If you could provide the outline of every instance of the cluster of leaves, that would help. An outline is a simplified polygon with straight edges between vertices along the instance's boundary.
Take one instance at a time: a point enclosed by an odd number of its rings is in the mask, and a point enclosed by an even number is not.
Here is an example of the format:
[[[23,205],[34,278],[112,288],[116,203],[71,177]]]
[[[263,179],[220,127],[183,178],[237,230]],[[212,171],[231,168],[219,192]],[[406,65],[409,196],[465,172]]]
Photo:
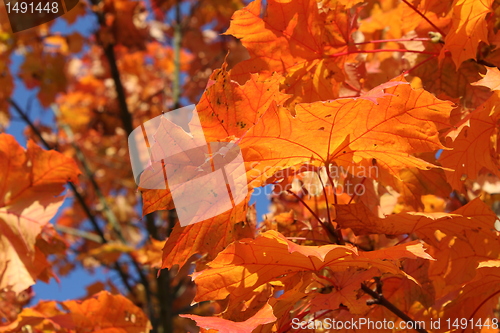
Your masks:
[[[82,2],[63,18],[72,24],[78,17],[98,23],[92,35],[53,33],[50,23],[18,34],[0,33],[3,70],[0,98],[0,125],[8,130],[9,107],[28,124],[26,150],[9,134],[0,134],[0,305],[0,332],[147,332],[181,332],[197,330],[194,323],[204,332],[286,332],[294,330],[293,318],[308,321],[330,318],[343,321],[365,318],[398,322],[467,319],[470,324],[500,316],[500,244],[497,217],[500,187],[498,139],[500,94],[499,50],[500,3],[492,0],[398,0],[257,0],[247,3],[237,0],[172,1],[154,0],[145,4],[129,0]],[[221,215],[183,228],[178,224],[170,190],[137,189],[128,160],[127,137],[135,127],[167,110],[190,103],[195,103],[207,142],[237,142],[245,162],[249,193],[246,199]],[[32,284],[69,273],[77,264],[91,270],[99,265],[115,271],[121,281],[99,281],[87,287],[88,295],[82,301],[43,301],[29,308]],[[36,124],[11,97],[16,82],[8,63],[16,52],[24,55],[17,79],[35,90],[41,107],[51,106],[56,118],[55,124]],[[269,213],[258,223],[254,206],[249,204],[253,191],[274,186]],[[68,185],[74,204],[61,210],[55,225],[48,223],[63,203],[64,183]],[[444,327],[437,331],[498,332],[497,327]],[[173,138],[187,135],[180,129],[168,134]],[[302,332],[322,331],[303,326]]]

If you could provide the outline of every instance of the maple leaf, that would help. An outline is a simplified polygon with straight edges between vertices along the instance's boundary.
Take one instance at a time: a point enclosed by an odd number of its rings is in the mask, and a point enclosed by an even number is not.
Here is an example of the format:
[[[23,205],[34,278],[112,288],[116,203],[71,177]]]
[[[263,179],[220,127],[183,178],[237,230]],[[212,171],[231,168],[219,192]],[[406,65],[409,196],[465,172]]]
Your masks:
[[[197,325],[206,329],[217,329],[219,333],[252,333],[258,326],[276,321],[276,318],[273,313],[273,308],[267,303],[263,308],[250,318],[242,322],[235,322],[221,318],[213,317],[203,317],[195,315],[179,315],[182,317],[189,318],[196,321]]]
[[[7,130],[16,54],[24,55],[18,76],[44,107],[56,101],[60,109],[55,125],[13,108],[22,118],[34,121],[24,135],[40,141],[40,136],[64,154],[45,152],[29,141],[27,152],[10,138],[0,137],[0,332],[43,331],[56,332],[144,332],[151,328],[144,313],[124,298],[103,293],[84,301],[44,302],[25,310],[32,289],[16,292],[38,280],[48,281],[53,271],[66,274],[76,263],[62,252],[68,245],[77,250],[84,265],[113,264],[134,302],[147,309],[156,330],[195,331],[193,318],[203,332],[292,332],[294,317],[307,322],[328,317],[342,322],[360,319],[402,321],[401,311],[416,321],[494,318],[498,311],[500,253],[497,186],[499,173],[498,84],[500,6],[492,0],[417,0],[364,2],[359,0],[219,0],[191,1],[153,0],[152,8],[131,0],[105,0],[100,7],[72,1],[64,20],[74,22],[77,16],[99,14],[96,39],[78,29],[70,34],[51,22],[16,35],[9,32],[9,20],[2,21],[0,36],[0,130]],[[166,167],[182,167],[188,183],[210,168],[225,153],[212,148],[238,145],[246,167],[237,180],[251,194],[258,187],[274,185],[270,212],[257,228],[256,212],[245,193],[240,204],[230,205],[219,215],[182,228],[183,212],[199,217],[220,205],[222,195],[207,196],[208,208],[197,202],[183,206],[175,203],[180,224],[175,222],[175,212],[163,213],[137,224],[137,198],[123,140],[130,130],[162,113],[166,105],[178,107],[195,100],[200,123],[186,119],[178,127],[164,120],[144,154],[152,166],[140,175],[144,214],[174,208],[176,175],[167,181],[162,173]],[[76,180],[76,166],[57,164],[76,152],[88,169],[72,206],[67,208],[56,228],[47,223],[61,202],[65,179]],[[88,296],[106,288],[120,290],[110,281],[88,285]],[[86,230],[88,218],[107,244],[96,244]],[[192,199],[209,195],[209,186],[193,186]],[[114,214],[127,244],[116,243],[120,228],[108,229]],[[375,304],[361,283],[374,290],[386,301]],[[348,184],[363,188],[363,194],[345,192]],[[201,141],[210,143],[195,153],[186,152]],[[178,291],[164,298],[165,285]],[[148,283],[163,266],[158,283]],[[203,302],[188,310],[193,299]],[[176,149],[176,157],[161,159]],[[66,133],[53,130],[61,124]],[[130,260],[117,259],[128,252]],[[177,313],[193,312],[181,319]],[[175,16],[172,25],[163,22]],[[364,177],[357,172],[368,169]],[[389,310],[400,309],[399,316]],[[160,21],[149,19],[153,13]]]
[[[422,56],[417,59],[422,61],[422,65],[417,67],[411,74],[419,77],[422,81],[423,88],[434,94],[439,98],[453,101],[460,100],[460,104],[468,108],[475,108],[485,101],[490,97],[491,93],[488,89],[480,86],[471,86],[471,84],[481,78],[480,74],[485,68],[473,61],[464,61],[457,69],[450,55],[440,60],[436,58],[428,59],[425,54],[426,59]],[[449,121],[454,124],[457,121]]]
[[[407,153],[438,149],[442,147],[437,138],[437,128],[442,126],[445,116],[451,108],[450,103],[440,101],[423,92],[414,91],[410,86],[397,81],[383,86],[372,92],[369,98],[339,100],[326,103],[297,105],[297,116],[292,118],[288,111],[270,103],[271,98],[282,98],[275,87],[276,78],[259,80],[256,74],[242,86],[232,82],[223,71],[213,75],[214,84],[207,89],[200,103],[200,120],[204,133],[212,140],[223,140],[230,136],[242,136],[238,142],[247,166],[249,182],[251,187],[261,185],[276,171],[310,160],[311,155],[316,155],[318,159],[332,162],[339,158],[334,155],[329,157],[328,146],[342,159],[347,158],[340,151],[342,144],[358,161],[375,157],[380,159],[380,165],[391,164],[394,172],[409,164],[427,168],[432,165],[412,157]],[[225,216],[231,216],[231,211],[222,217],[211,219],[198,226],[189,226],[186,230],[176,226],[164,249],[163,267],[170,267],[177,263],[182,265],[192,254],[209,252],[212,257],[234,239],[228,234],[223,232],[219,241],[213,242],[200,241],[220,224],[227,227],[219,227],[217,232],[232,230],[231,223]],[[196,132],[194,139],[182,140],[186,135],[180,127],[172,127],[168,121],[162,120],[166,127],[155,139],[162,145],[152,148],[153,156],[160,156],[169,142],[185,142],[183,149],[196,145]],[[158,209],[172,208],[171,193],[167,190],[144,190],[145,213]],[[354,120],[362,119],[355,111],[376,114],[382,116],[379,120],[375,120],[363,130]],[[388,133],[394,133],[392,137],[387,136],[386,143],[379,145],[384,148],[378,154],[371,141],[385,128]],[[249,123],[242,120],[237,125],[231,115],[245,109],[245,118]],[[252,92],[265,91],[262,99],[252,100],[247,97]],[[392,125],[401,122],[412,125],[418,132],[408,132],[408,126],[398,128]],[[142,185],[155,178],[147,170],[141,177]],[[436,125],[421,120],[424,112]],[[216,93],[225,88],[224,101]],[[235,221],[242,221],[245,212],[241,212]],[[413,135],[411,143],[406,143],[406,135]],[[354,128],[358,129],[359,135],[350,136]],[[419,119],[411,118],[411,113],[419,113]],[[281,126],[271,128],[266,124],[277,124]],[[351,152],[351,145],[361,148]],[[183,167],[183,177],[190,171]],[[158,166],[154,172],[159,173],[163,169]],[[315,136],[313,141],[308,141],[307,136]],[[379,104],[371,102],[375,97]],[[333,119],[341,120],[333,125]],[[214,106],[226,105],[223,109]],[[321,126],[330,130],[317,129]],[[261,108],[267,108],[263,114]]]
[[[451,192],[451,187],[446,181],[445,173],[441,169],[422,170],[415,168],[408,168],[401,171],[399,176],[402,181],[398,182],[397,189],[401,195],[398,199],[399,202],[415,210],[418,210],[424,208],[424,204],[422,196],[431,194],[447,198]]]
[[[390,253],[392,259],[423,257],[430,259],[429,255],[422,251],[421,245],[412,244],[392,248],[384,252],[359,253],[354,247],[336,245],[314,246],[303,246],[290,242],[282,235],[274,231],[268,231],[253,240],[243,240],[230,244],[227,248],[220,252],[216,259],[209,263],[209,269],[193,274],[193,278],[198,287],[195,301],[199,302],[209,299],[225,299],[229,294],[231,298],[239,296],[249,292],[259,286],[277,279],[282,276],[289,276],[299,272],[318,271],[326,267],[334,271],[342,271],[349,267],[356,267],[368,269],[375,266],[380,272],[399,274],[403,274],[395,263],[383,260]]]
[[[62,192],[67,181],[77,182],[77,177],[80,172],[73,160],[55,151],[44,151],[30,140],[26,152],[9,134],[0,134],[0,158],[3,162],[0,167],[0,173],[2,177],[0,181],[0,229],[2,233],[0,237],[1,256],[0,267],[1,274],[0,283],[1,288],[11,286],[13,291],[20,292],[33,284],[35,279],[48,267],[43,255],[35,246],[37,237],[44,227],[55,214],[65,198],[56,196]]]
[[[294,100],[309,102],[334,98],[338,96],[338,83],[343,81],[342,69],[345,58],[343,52],[347,51],[354,20],[350,21],[350,16],[341,3],[332,4],[324,3],[320,11],[316,0],[296,0],[285,2],[272,0],[267,3],[265,16],[261,18],[262,2],[258,0],[253,2],[233,15],[230,26],[226,33],[234,36],[239,39],[249,52],[251,58],[238,64],[233,68],[233,77],[239,82],[245,82],[249,77],[249,73],[269,73],[276,72],[281,73],[287,78],[283,83],[286,93],[294,93]]]
[[[180,128],[167,121],[162,122],[162,130],[154,137],[160,144],[151,148],[159,155],[170,146],[178,145],[175,141],[182,142],[186,147],[203,146],[201,140],[207,140],[207,142],[220,141],[226,141],[228,137],[240,137],[256,124],[273,101],[283,101],[288,97],[279,92],[278,82],[281,76],[274,76],[270,78],[262,78],[257,75],[252,75],[251,79],[243,85],[231,80],[230,73],[226,71],[226,64],[222,69],[214,71],[211,77],[213,84],[205,91],[196,107],[203,133],[197,128],[198,124],[191,123],[190,128],[196,137],[192,139]],[[145,188],[141,189],[144,203],[143,210],[144,215],[157,210],[174,208],[169,188],[162,190],[146,189],[147,188],[155,188],[149,184],[148,178],[155,179],[156,172],[161,172],[162,168],[158,166],[155,173],[148,169],[142,177],[141,184]],[[197,172],[197,167],[191,170],[183,165],[183,177],[188,178]],[[200,147],[201,157],[209,152]],[[247,164],[247,171],[252,167]],[[193,153],[189,158],[195,158]],[[253,98],[256,94],[260,98]]]
[[[203,146],[200,140],[215,141],[222,141],[231,136],[240,136],[247,132],[260,118],[263,110],[267,110],[272,101],[278,99],[284,100],[286,96],[279,93],[277,84],[279,80],[279,76],[263,79],[256,74],[242,86],[231,80],[225,67],[211,75],[214,82],[205,92],[196,108],[203,130],[202,135],[196,124],[190,124],[194,134],[193,139],[179,127],[166,120],[162,120],[163,131],[159,131],[155,138],[159,144],[152,147],[153,156],[162,156],[162,152],[168,147],[170,142],[175,142],[170,146],[177,146],[182,142],[184,150],[194,146]],[[163,267],[171,267],[176,264],[182,265],[195,253],[208,253],[210,258],[214,258],[217,253],[234,240],[235,234],[241,228],[234,224],[246,221],[248,198],[235,207],[218,216],[193,225],[182,227],[176,225],[164,248]],[[164,190],[142,189],[143,195],[143,215],[156,210],[173,208],[173,203],[170,188]],[[141,176],[141,186],[153,188],[150,184],[163,169],[158,163],[154,171],[148,168]],[[188,167],[182,165],[182,175],[176,174],[185,178],[195,177],[198,172],[198,167]],[[247,237],[251,236],[251,228],[246,228],[244,233]],[[251,98],[255,94],[262,96],[258,99]],[[203,164],[204,160],[199,160],[197,165]],[[168,179],[171,184],[176,179]],[[188,158],[197,158],[194,154]],[[247,163],[247,170],[252,168]],[[158,178],[163,181],[163,174]],[[166,163],[174,163],[168,159]],[[206,156],[202,151],[201,157]],[[224,93],[220,95],[221,88]]]
[[[248,198],[232,209],[213,218],[183,227],[178,224],[175,225],[170,236],[167,240],[163,248],[162,268],[170,268],[175,265],[183,266],[194,254],[207,254],[209,260],[215,258],[220,251],[235,240],[248,237],[253,237],[253,227],[247,224],[247,220]]]
[[[500,253],[500,246],[498,246],[498,236],[493,232],[496,216],[480,199],[476,199],[452,213],[416,213],[412,212],[395,214],[382,218],[375,217],[363,204],[336,205],[336,220],[343,228],[351,228],[357,235],[368,234],[383,234],[390,235],[415,234],[438,250],[429,252],[437,259],[435,266],[438,271],[437,275],[445,278],[448,285],[462,283],[475,277],[475,264],[484,257],[493,257]],[[440,262],[446,262],[446,267],[439,267]],[[440,236],[436,237],[437,229]]]
[[[112,18],[110,21],[112,22],[110,29],[111,29],[113,38],[117,43],[124,45],[130,48],[142,50],[145,48],[144,40],[147,35],[148,30],[146,25],[143,21],[144,19],[140,14],[144,9],[144,5],[140,2],[125,0],[108,0],[104,2],[106,10]]]
[[[388,95],[377,99],[378,105],[364,99],[346,98],[327,102],[305,103],[295,106],[295,118],[285,109],[271,105],[270,109],[262,116],[261,121],[248,131],[238,143],[241,148],[245,161],[252,166],[252,171],[248,173],[249,181],[260,181],[270,173],[307,161],[316,160],[326,164],[336,164],[347,168],[356,165],[375,168],[373,161],[397,177],[400,170],[408,167],[429,168],[434,166],[409,154],[444,148],[439,141],[438,130],[446,126],[446,121],[452,107],[450,102],[440,100],[423,90],[414,90],[407,84],[401,84],[384,90]],[[258,170],[266,170],[261,175]]]
[[[402,263],[404,271],[417,280],[418,285],[406,278],[398,276],[388,276],[381,279],[383,286],[384,297],[385,297],[400,309],[406,313],[410,314],[415,310],[411,308],[418,302],[427,307],[434,305],[436,300],[436,287],[433,283],[433,279],[429,275],[429,269],[430,265],[438,261],[431,261],[420,258],[414,260],[407,260]]]
[[[456,136],[450,145],[452,149],[443,152],[439,160],[443,166],[455,171],[445,171],[448,181],[454,189],[461,190],[463,185],[463,181],[467,179],[475,179],[478,175],[480,171],[484,168],[495,174],[500,175],[497,164],[495,148],[493,148],[491,141],[491,137],[497,133],[497,121],[500,117],[500,113],[497,108],[500,97],[500,92],[495,91],[493,95],[485,102],[472,112],[469,117],[463,120],[461,125],[455,130],[448,133],[448,137]]]
[[[380,218],[374,215],[361,203],[357,203],[346,205],[335,205],[336,216],[335,220],[345,228],[350,228],[359,235],[366,234],[377,234],[398,235],[412,233],[416,233],[431,244],[434,237],[434,231],[437,229],[445,233],[454,234],[462,230],[468,229],[472,225],[488,234],[492,227],[495,220],[495,216],[487,206],[479,199],[475,199],[457,211],[450,213],[429,213],[409,212],[389,215],[384,218]]]
[[[489,88],[492,90],[500,90],[500,71],[495,67],[486,67],[487,72],[485,75],[481,75],[483,79],[481,79],[476,82],[471,83],[472,85],[479,86],[484,86]]]
[[[196,107],[206,140],[209,141],[222,140],[232,136],[240,138],[252,127],[257,123],[269,107],[273,101],[279,104],[283,103],[289,96],[281,93],[279,89],[279,83],[282,77],[277,74],[267,78],[257,74],[251,74],[250,79],[242,85],[233,80],[233,72],[227,71],[227,64],[224,64],[221,69],[215,70],[209,79],[214,81],[204,93]]]
[[[0,332],[6,332],[12,333],[24,331],[26,327],[31,327],[37,329],[48,329],[52,332],[67,332],[74,330],[81,332],[110,333],[108,332],[133,333],[146,333],[151,329],[151,325],[147,317],[143,311],[122,295],[113,295],[106,291],[102,291],[83,301],[77,301],[71,300],[62,302],[46,301],[41,302],[33,308],[24,309],[19,315],[15,323],[10,324],[8,328],[4,331],[0,327]],[[58,306],[62,306],[63,312]]]
[[[348,307],[351,313],[356,314],[361,314],[366,312],[369,308],[366,303],[368,297],[357,297],[357,293],[362,283],[377,275],[377,270],[373,268],[364,271],[354,268],[349,268],[344,271],[333,273],[330,279],[335,282],[335,290],[328,293],[312,293],[310,306],[310,310],[314,313],[328,309],[337,309],[342,304]],[[409,284],[415,284],[412,280]]]
[[[452,318],[451,323],[457,318],[467,318],[476,322],[480,317],[483,321],[487,318],[494,319],[496,316],[493,310],[498,302],[500,295],[500,260],[494,259],[490,260],[482,261],[477,265],[477,276],[463,288],[459,294],[455,293],[450,297],[451,301],[446,304],[439,310],[443,312],[442,319]]]
[[[450,51],[454,62],[457,68],[467,59],[476,59],[476,53],[480,41],[488,42],[488,30],[487,26],[486,15],[492,11],[493,0],[478,1],[470,0],[455,0],[452,6],[453,10],[452,17],[452,26],[445,38],[445,44],[439,57],[443,57],[446,51]]]
[[[39,100],[44,107],[48,107],[52,103],[53,103],[57,94],[65,91],[67,86],[67,79],[64,70],[64,66],[66,59],[62,54],[41,54],[29,53],[25,58],[19,75],[23,80],[28,88],[40,87],[38,94]]]

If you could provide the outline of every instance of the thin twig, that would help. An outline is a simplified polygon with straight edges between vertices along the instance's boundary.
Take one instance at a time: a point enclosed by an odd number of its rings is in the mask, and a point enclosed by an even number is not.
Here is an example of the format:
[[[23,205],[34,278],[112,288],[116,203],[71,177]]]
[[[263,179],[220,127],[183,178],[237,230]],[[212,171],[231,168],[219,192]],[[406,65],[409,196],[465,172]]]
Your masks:
[[[435,52],[425,51],[414,50],[398,49],[377,49],[373,50],[352,50],[338,53],[330,55],[330,57],[335,57],[347,55],[351,54],[378,53],[388,52],[415,53],[422,54],[437,55],[439,54]]]
[[[386,299],[381,292],[381,289],[379,293],[378,293],[362,283],[361,288],[364,292],[373,297],[374,302],[371,304],[376,304],[384,306],[386,308],[400,318],[408,323],[412,323],[412,328],[413,326],[416,332],[423,333],[429,333],[424,329],[419,327],[418,323],[411,318],[403,312],[393,304]],[[379,289],[381,287],[376,287]]]
[[[176,109],[180,107],[180,81],[181,57],[180,53],[181,49],[182,33],[181,19],[180,8],[180,3],[178,0],[175,9],[174,39],[173,41],[174,55],[174,75],[172,91],[173,108]]]
[[[414,5],[410,3],[406,0],[401,0],[412,9],[420,16],[426,21],[438,32],[444,37],[447,35],[438,27],[431,21],[419,10]]]
[[[432,55],[434,56],[429,57],[423,61],[419,63],[414,66],[403,72],[404,75],[408,74],[412,71],[416,69],[429,61],[437,57],[437,55]]]
[[[303,199],[296,194],[292,191],[291,190],[287,190],[287,194],[288,193],[292,195],[300,201],[304,206],[320,224],[326,232],[333,244],[338,244],[339,240],[337,239],[337,235],[331,224],[325,224],[319,217],[303,200]]]
[[[89,180],[103,208],[104,215],[106,216],[106,220],[108,221],[122,243],[127,243],[126,239],[124,238],[122,229],[120,224],[116,216],[110,207],[96,180],[95,181],[94,172],[90,168],[83,153],[79,147],[76,143],[74,139],[74,134],[71,128],[65,123],[59,120],[59,125],[64,132],[67,136],[72,146],[75,151],[75,155],[83,168],[86,176]],[[53,104],[51,107],[56,117],[60,119],[61,118],[61,114],[57,105]]]
[[[326,189],[320,174],[318,170],[317,174],[322,186],[324,196],[325,196],[326,205],[327,209],[328,225],[332,226],[332,221],[330,211],[330,207],[327,195]],[[345,244],[343,238],[342,232],[341,232],[340,228],[338,228],[333,230],[336,234],[337,242],[340,246]],[[332,190],[335,191],[335,189]]]
[[[102,239],[98,235],[82,230],[56,224],[54,227],[57,231],[68,234],[74,236],[80,237],[98,243],[102,243]]]
[[[432,41],[432,39],[427,37],[428,38],[411,38],[391,39],[373,40],[362,42],[353,43],[353,45],[361,45],[381,43],[394,42],[400,42],[419,41]]]
[[[356,191],[354,191],[354,193],[351,197],[348,203],[348,204],[352,204],[351,203],[357,195]],[[360,185],[363,185],[366,179],[366,177],[363,177],[362,182],[361,180]]]

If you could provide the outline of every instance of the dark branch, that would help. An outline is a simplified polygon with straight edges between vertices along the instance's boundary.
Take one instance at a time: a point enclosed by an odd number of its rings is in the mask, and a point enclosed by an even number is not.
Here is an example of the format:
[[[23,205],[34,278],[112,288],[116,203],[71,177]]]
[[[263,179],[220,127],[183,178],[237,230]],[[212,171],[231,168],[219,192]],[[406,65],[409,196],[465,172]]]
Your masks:
[[[78,190],[75,184],[69,181],[68,184],[73,193],[73,194],[77,201],[81,206],[86,215],[90,222],[94,230],[98,235],[102,243],[107,243],[108,241],[94,214],[92,212],[90,208],[86,203],[84,198]],[[26,114],[15,101],[9,98],[9,103],[19,115],[28,125],[35,134],[46,149],[52,149],[52,147],[46,142],[41,133],[31,120],[30,120]],[[130,294],[139,299],[136,294],[129,282],[129,277],[127,273],[126,274],[117,261],[114,265],[114,269],[117,271],[121,278],[123,283]]]
[[[422,333],[429,333],[425,329],[421,328],[417,328],[418,326],[417,322],[415,321],[386,299],[381,292],[380,280],[378,279],[377,285],[377,289],[379,292],[373,290],[364,284],[361,284],[361,288],[364,292],[373,297],[373,300],[368,301],[367,304],[370,305],[377,304],[386,307],[390,311],[403,320],[409,323],[412,323],[412,327],[415,327],[415,331]]]

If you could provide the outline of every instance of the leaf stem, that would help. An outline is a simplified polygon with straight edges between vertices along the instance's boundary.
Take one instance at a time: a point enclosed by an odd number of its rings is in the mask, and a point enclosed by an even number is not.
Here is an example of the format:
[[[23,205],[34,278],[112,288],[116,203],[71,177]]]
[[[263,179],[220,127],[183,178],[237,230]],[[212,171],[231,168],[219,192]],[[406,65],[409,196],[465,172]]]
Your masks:
[[[322,186],[324,197],[325,195],[325,200],[327,209],[328,225],[328,226],[332,227],[332,221],[330,211],[330,206],[328,200],[328,198],[325,186],[321,178],[319,171],[317,171],[317,174]],[[335,235],[336,233],[337,242],[338,244],[343,245],[345,244],[343,238],[342,231],[338,228],[334,229]],[[335,188],[331,189],[335,192]]]
[[[424,64],[433,59],[437,57],[437,55],[434,55],[417,64],[411,68],[403,72],[404,75],[408,74],[412,71]]]
[[[289,332],[291,329],[292,320],[289,320],[286,324],[278,329],[278,333],[280,333]],[[297,318],[300,320],[306,316],[310,313],[309,311],[305,311],[303,312],[298,314],[294,319]]]
[[[348,203],[348,204],[352,204],[351,203],[353,200],[357,195],[357,194],[354,190],[354,194],[351,197]],[[360,185],[363,185],[366,179],[366,177],[363,177],[363,178],[360,183]]]
[[[333,228],[331,224],[327,224],[323,223],[319,217],[307,204],[302,198],[290,190],[288,188],[287,193],[288,193],[292,195],[300,201],[304,206],[313,216],[320,224],[329,236],[330,240],[333,244],[338,244],[339,240],[337,239],[337,235]]]
[[[319,273],[315,273],[316,276],[331,283],[332,287],[335,287],[336,283],[328,277],[320,274]]]
[[[374,40],[363,42],[353,43],[353,45],[359,45],[374,44],[378,43],[397,42],[416,41],[431,41],[431,38],[403,38],[399,39],[388,39],[378,40]]]
[[[435,52],[425,51],[412,50],[402,49],[377,49],[373,50],[363,50],[347,51],[331,55],[328,57],[335,57],[353,54],[362,53],[360,54],[367,53],[373,53],[392,52],[398,52],[407,53],[405,52],[414,53],[425,54],[434,55],[438,56],[437,55],[439,54]]]
[[[412,319],[393,304],[386,299],[381,292],[380,284],[377,284],[377,288],[379,292],[373,290],[364,284],[362,282],[361,287],[362,290],[373,298],[376,304],[382,305],[401,319],[409,323],[412,323],[412,328],[413,326],[416,332],[423,333],[429,333],[424,329],[419,327],[418,323]]]
[[[483,305],[489,300],[499,294],[500,294],[500,290],[499,290],[495,292],[482,301],[476,308],[470,316],[469,315],[468,321],[470,321]],[[464,333],[465,331],[465,329],[462,329],[461,333]]]
[[[420,16],[426,21],[438,32],[444,37],[447,35],[431,21],[417,8],[406,0],[401,0],[412,9]]]

